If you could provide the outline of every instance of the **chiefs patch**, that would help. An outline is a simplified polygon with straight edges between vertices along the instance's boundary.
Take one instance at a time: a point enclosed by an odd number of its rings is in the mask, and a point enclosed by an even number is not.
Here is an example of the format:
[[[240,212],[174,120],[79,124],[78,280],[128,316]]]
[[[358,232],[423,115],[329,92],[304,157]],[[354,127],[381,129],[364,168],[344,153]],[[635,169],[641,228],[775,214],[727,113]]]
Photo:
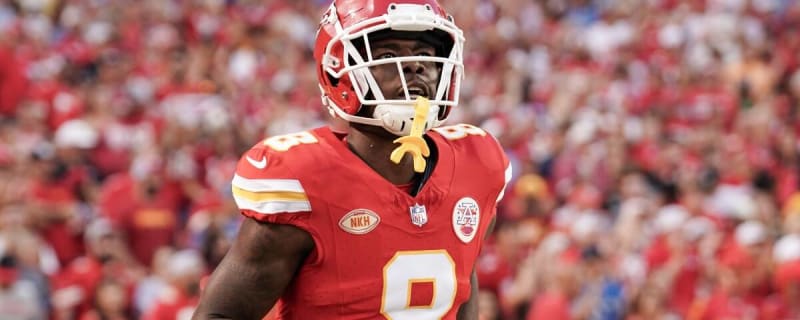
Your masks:
[[[474,238],[478,231],[478,227],[480,215],[480,210],[476,201],[469,197],[464,197],[457,202],[453,210],[453,214],[452,221],[453,229],[456,235],[462,242],[467,243],[471,242]]]
[[[366,209],[356,209],[351,211],[341,218],[339,222],[340,228],[349,233],[359,235],[365,234],[375,229],[380,222],[380,217],[373,211]]]

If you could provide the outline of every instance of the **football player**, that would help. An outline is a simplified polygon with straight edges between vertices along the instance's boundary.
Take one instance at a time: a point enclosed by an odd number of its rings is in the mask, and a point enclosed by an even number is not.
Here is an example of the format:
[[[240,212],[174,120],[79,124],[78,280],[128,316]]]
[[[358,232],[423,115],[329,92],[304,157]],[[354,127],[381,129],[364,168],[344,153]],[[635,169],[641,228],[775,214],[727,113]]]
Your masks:
[[[496,140],[482,129],[468,124],[440,126],[458,103],[460,83],[463,76],[463,33],[435,0],[336,0],[321,20],[314,54],[323,101],[333,116],[350,124],[342,133],[327,127],[265,139],[242,156],[233,179],[233,194],[242,214],[246,216],[234,245],[209,280],[193,319],[260,319],[272,308],[279,319],[477,319],[477,280],[474,267],[484,237],[489,233],[497,205],[511,173],[508,161]]]

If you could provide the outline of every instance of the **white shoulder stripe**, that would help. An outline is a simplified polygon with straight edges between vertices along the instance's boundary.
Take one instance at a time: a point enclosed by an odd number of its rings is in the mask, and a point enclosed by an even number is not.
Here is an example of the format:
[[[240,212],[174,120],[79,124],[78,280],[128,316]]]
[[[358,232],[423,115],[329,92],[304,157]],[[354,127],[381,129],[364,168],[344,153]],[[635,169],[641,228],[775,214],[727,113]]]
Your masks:
[[[496,202],[497,202],[501,201],[504,196],[504,193],[507,186],[512,177],[512,172],[513,174],[511,162],[509,163],[505,171],[505,180],[504,185],[496,200]]]
[[[292,213],[303,212],[311,212],[311,206],[309,201],[276,201],[254,202],[238,197],[234,197],[237,205],[241,210],[248,210],[262,214]]]
[[[292,192],[305,193],[305,192],[299,180],[293,179],[252,179],[244,178],[236,174],[232,181],[233,186],[235,186],[241,189],[252,192]]]

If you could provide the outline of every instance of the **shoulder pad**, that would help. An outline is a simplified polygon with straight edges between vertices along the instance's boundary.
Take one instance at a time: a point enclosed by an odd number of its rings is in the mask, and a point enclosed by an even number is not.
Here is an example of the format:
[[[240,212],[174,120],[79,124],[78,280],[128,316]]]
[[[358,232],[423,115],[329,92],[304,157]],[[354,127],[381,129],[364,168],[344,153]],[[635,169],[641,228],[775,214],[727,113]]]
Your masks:
[[[450,141],[457,141],[465,138],[472,137],[491,137],[491,135],[487,132],[481,128],[473,125],[461,123],[459,124],[444,126],[431,129],[433,131],[440,134],[441,136]]]
[[[295,163],[308,156],[308,152],[298,152],[319,143],[319,139],[309,131],[272,137],[260,142],[247,151],[239,160],[232,183],[232,191],[234,199],[241,210],[261,215],[310,211],[310,202],[302,185],[300,177],[293,170]]]
[[[512,177],[512,171],[510,163],[503,148],[494,136],[481,128],[473,125],[461,123],[453,125],[440,127],[432,129],[432,131],[439,134],[456,152],[468,154],[473,158],[482,162],[484,167],[496,172],[498,184],[502,182],[498,191],[497,201],[501,200],[504,193],[505,187]]]
[[[497,140],[490,134],[479,127],[467,124],[457,124],[432,129],[435,135],[437,133],[441,138],[456,151],[466,153],[483,162],[485,166],[490,168],[505,167],[505,153]]]

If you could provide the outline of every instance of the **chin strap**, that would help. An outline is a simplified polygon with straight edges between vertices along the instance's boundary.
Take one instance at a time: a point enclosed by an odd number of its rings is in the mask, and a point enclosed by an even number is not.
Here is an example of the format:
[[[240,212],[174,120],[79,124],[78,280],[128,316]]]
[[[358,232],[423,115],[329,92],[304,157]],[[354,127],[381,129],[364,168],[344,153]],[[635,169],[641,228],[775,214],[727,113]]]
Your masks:
[[[426,159],[430,154],[430,150],[426,142],[422,136],[424,132],[425,125],[430,108],[430,104],[428,99],[424,97],[417,97],[415,104],[415,114],[411,126],[410,134],[399,138],[393,141],[400,144],[391,154],[390,158],[394,163],[398,164],[406,153],[411,153],[413,159],[414,171],[420,173],[425,172],[426,163]]]

